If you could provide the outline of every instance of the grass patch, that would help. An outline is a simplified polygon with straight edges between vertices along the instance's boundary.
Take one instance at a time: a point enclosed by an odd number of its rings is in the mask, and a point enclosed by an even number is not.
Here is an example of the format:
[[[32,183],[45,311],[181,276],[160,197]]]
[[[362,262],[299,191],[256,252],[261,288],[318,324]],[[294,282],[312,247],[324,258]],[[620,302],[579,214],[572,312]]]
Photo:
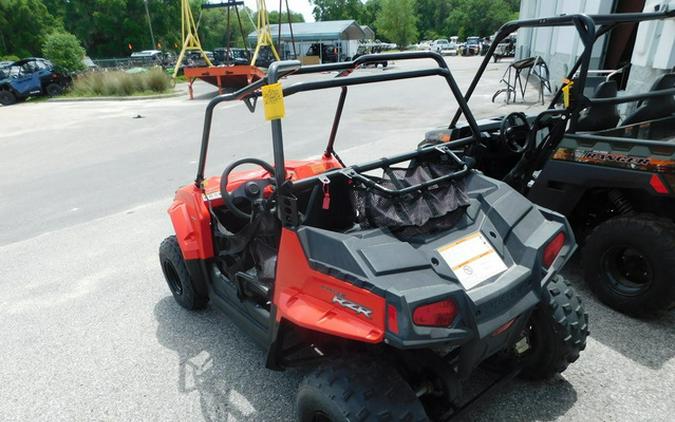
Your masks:
[[[80,76],[75,79],[68,95],[76,97],[119,96],[130,96],[159,94],[168,92],[172,87],[172,82],[170,77],[160,68],[154,68],[145,72],[129,73],[122,71],[96,72],[90,72]]]

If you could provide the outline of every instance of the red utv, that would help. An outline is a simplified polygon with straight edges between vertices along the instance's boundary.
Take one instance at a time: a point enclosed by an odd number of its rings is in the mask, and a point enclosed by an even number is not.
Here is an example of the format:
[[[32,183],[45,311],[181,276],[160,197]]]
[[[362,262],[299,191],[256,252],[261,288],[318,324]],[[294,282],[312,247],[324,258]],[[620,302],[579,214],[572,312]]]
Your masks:
[[[207,107],[196,181],[179,189],[169,212],[176,233],[160,245],[160,262],[167,282],[177,303],[190,310],[205,308],[210,303],[222,309],[266,350],[266,367],[277,370],[304,364],[316,367],[302,382],[297,397],[297,414],[300,421],[393,420],[444,420],[463,408],[462,384],[479,364],[487,363],[498,381],[516,375],[541,380],[562,371],[579,357],[588,333],[587,317],[579,298],[558,273],[575,249],[574,235],[564,217],[532,204],[507,184],[485,177],[443,145],[423,147],[410,152],[356,165],[347,165],[334,151],[334,140],[349,86],[431,76],[444,78],[473,130],[469,139],[479,139],[476,123],[443,57],[431,52],[365,55],[351,62],[302,67],[298,61],[274,62],[266,77],[234,93],[213,98]],[[334,126],[322,158],[299,161],[285,161],[281,119],[272,120],[274,164],[250,157],[229,164],[220,176],[204,177],[213,109],[223,101],[244,100],[252,111],[263,87],[277,83],[285,75],[338,71],[340,77],[297,83],[283,88],[283,96],[330,88],[341,88]],[[428,59],[436,65],[425,69],[365,75],[349,74],[351,70],[379,60]],[[256,165],[259,169],[238,171],[243,164]]]

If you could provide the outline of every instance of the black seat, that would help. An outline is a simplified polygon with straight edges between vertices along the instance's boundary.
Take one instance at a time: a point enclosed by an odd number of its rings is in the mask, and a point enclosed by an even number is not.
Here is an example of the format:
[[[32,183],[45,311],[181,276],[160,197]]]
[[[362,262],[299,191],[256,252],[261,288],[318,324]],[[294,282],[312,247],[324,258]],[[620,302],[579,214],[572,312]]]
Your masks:
[[[612,104],[603,104],[601,105],[592,105],[581,113],[577,121],[576,130],[585,132],[605,130],[616,127],[620,117],[616,105]],[[602,82],[598,85],[592,98],[612,98],[617,96],[618,90],[617,84],[614,80]]]
[[[630,115],[622,122],[622,126],[629,125],[641,122],[667,117],[675,113],[675,96],[671,95],[667,96],[655,97],[645,99],[644,103],[638,106],[637,110]],[[663,90],[675,88],[675,73],[670,73],[662,76],[654,82],[650,90],[651,91]]]

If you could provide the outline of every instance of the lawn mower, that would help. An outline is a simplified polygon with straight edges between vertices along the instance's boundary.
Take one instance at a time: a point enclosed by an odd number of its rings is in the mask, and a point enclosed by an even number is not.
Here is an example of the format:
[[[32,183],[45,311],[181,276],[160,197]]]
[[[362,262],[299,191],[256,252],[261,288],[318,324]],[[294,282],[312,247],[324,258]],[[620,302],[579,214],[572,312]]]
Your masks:
[[[650,91],[636,95],[618,95],[616,80],[606,79],[596,86],[591,98],[586,97],[590,59],[594,44],[616,28],[647,21],[675,19],[675,10],[666,9],[650,13],[625,13],[605,15],[572,15],[542,19],[509,22],[499,30],[487,55],[464,97],[468,102],[500,42],[518,28],[576,26],[584,50],[544,112],[528,115],[518,112],[497,118],[480,120],[477,124],[483,136],[480,143],[462,140],[476,129],[470,123],[458,122],[462,109],[457,112],[449,127],[428,132],[421,145],[445,144],[456,153],[473,161],[476,167],[487,175],[504,181],[536,203],[567,216],[583,248],[584,279],[597,297],[612,308],[631,315],[647,315],[672,307],[675,302],[675,282],[672,277],[675,260],[675,73],[665,73],[654,82]],[[621,121],[617,104],[639,102],[638,108]]]
[[[479,366],[496,376],[482,394],[516,375],[531,379],[546,379],[567,369],[585,347],[589,320],[578,295],[558,273],[576,248],[573,233],[564,216],[535,205],[505,183],[484,176],[445,145],[431,145],[373,161],[348,166],[333,149],[348,88],[365,84],[426,77],[442,77],[468,120],[471,134],[465,140],[478,143],[481,133],[442,55],[430,52],[365,55],[348,62],[303,67],[298,61],[273,62],[265,77],[236,92],[215,97],[207,106],[196,180],[178,189],[169,212],[175,233],[160,245],[159,256],[164,277],[177,303],[188,310],[199,310],[211,303],[223,311],[266,350],[266,368],[279,370],[300,365],[312,366],[298,389],[296,408],[299,421],[396,420],[448,420],[476,401],[461,394],[466,381]],[[261,96],[271,123],[274,163],[250,157],[231,162],[220,176],[204,176],[213,111],[223,101],[244,101],[253,112]],[[334,124],[322,157],[299,161],[285,160],[280,104],[284,98],[306,91],[340,89]],[[378,61],[425,59],[435,65],[426,68],[363,75],[351,71]],[[279,79],[292,75],[337,72],[338,76],[280,86]],[[247,164],[258,168],[239,169]]]

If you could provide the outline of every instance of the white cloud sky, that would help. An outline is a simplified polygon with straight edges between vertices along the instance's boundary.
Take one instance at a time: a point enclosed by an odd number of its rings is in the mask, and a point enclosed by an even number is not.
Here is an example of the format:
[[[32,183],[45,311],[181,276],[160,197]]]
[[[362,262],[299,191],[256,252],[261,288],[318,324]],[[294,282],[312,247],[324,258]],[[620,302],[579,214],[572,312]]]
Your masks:
[[[312,14],[313,7],[308,0],[288,0],[289,7],[293,11],[302,13],[304,17],[306,22],[313,22],[314,18]],[[267,0],[266,3],[268,11],[278,10],[279,4],[278,0]],[[244,0],[246,6],[256,11],[256,0]],[[283,0],[283,6],[285,12],[285,0]]]

